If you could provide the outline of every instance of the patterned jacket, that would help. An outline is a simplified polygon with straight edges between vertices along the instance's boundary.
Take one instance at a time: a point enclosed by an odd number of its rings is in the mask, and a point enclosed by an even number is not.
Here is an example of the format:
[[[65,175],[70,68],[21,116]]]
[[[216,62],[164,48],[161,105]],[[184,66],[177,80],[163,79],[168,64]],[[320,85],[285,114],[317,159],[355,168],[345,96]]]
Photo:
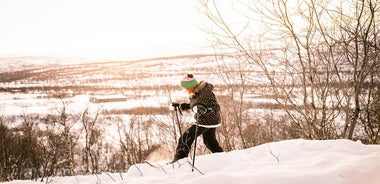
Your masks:
[[[209,110],[204,114],[199,113],[198,122],[199,124],[204,125],[216,125],[221,123],[220,108],[220,107],[213,92],[212,93],[213,88],[214,88],[212,84],[202,81],[201,81],[194,91],[194,95],[189,98],[190,100],[190,106],[188,107],[192,108],[197,105],[200,105],[205,107]],[[197,119],[197,114],[194,115],[195,119]]]

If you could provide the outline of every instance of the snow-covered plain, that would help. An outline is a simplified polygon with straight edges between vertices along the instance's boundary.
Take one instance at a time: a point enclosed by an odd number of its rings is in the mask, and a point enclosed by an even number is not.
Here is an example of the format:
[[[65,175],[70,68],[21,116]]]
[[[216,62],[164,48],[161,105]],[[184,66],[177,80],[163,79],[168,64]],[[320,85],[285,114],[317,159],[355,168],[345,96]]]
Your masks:
[[[196,156],[196,169],[192,173],[191,166],[185,158],[174,164],[165,165],[165,161],[157,162],[161,167],[158,168],[152,167],[145,163],[133,165],[126,173],[104,173],[97,175],[78,176],[66,177],[54,177],[47,183],[58,184],[74,183],[81,184],[110,183],[145,184],[155,183],[160,184],[175,184],[179,183],[198,184],[223,183],[246,184],[254,183],[261,184],[354,184],[376,184],[380,183],[380,145],[365,145],[358,141],[342,140],[331,140],[317,141],[297,139],[270,143],[265,144],[243,150],[238,150],[227,152]],[[13,181],[6,184],[37,184],[42,182],[24,181]]]

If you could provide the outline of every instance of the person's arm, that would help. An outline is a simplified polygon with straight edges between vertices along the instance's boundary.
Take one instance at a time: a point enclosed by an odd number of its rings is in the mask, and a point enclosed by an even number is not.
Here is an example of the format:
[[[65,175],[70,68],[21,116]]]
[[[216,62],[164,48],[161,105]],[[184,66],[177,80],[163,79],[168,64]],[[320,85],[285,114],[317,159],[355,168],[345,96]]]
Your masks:
[[[210,107],[214,109],[212,110],[219,111],[220,111],[220,105],[216,103],[212,106],[214,107]]]

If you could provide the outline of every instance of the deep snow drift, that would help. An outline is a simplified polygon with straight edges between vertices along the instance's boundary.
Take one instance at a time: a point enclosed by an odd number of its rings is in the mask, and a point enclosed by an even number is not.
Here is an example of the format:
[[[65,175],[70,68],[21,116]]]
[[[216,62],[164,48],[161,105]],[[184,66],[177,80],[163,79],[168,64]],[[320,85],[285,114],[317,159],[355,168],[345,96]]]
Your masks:
[[[252,183],[263,184],[355,184],[363,183],[364,184],[376,184],[380,183],[380,145],[365,145],[358,141],[342,140],[310,141],[312,140],[289,140],[270,143],[243,150],[197,156],[196,161],[196,170],[191,171],[191,166],[185,158],[174,164],[165,165],[166,160],[156,164],[162,167],[155,168],[145,164],[137,164],[131,167],[127,173],[115,174],[117,173],[105,173],[95,176],[54,177],[50,183],[57,184],[75,183],[80,184],[111,183],[144,184],[158,183],[162,184],[191,183],[202,184],[219,183],[248,184]],[[13,181],[9,184],[36,184],[41,182],[23,181]]]

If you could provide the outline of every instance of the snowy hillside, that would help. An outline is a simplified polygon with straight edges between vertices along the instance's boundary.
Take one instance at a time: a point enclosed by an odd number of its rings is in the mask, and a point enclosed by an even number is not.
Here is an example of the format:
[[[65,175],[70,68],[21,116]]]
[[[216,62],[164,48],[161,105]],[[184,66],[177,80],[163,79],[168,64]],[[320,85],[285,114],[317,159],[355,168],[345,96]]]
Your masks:
[[[155,183],[165,184],[188,183],[205,184],[216,183],[220,184],[224,183],[245,184],[251,183],[264,184],[341,184],[378,184],[380,180],[380,176],[378,172],[380,169],[380,145],[365,145],[360,142],[355,142],[347,140],[338,140],[316,141],[304,140],[298,139],[265,144],[244,150],[237,150],[229,152],[199,156],[196,159],[196,167],[199,171],[195,170],[191,173],[191,167],[185,159],[181,160],[174,164],[166,165],[160,162],[161,168],[154,168],[146,164],[138,164],[131,167],[127,173],[105,173],[95,176],[54,177],[50,183],[56,184],[75,183],[81,184],[110,183],[146,184]],[[41,182],[23,181],[13,181],[6,184],[37,184]]]
[[[53,66],[64,65],[80,63],[94,62],[94,60],[86,59],[82,58],[62,57],[36,57],[31,56],[27,57],[0,57],[0,72],[18,71],[21,70],[30,69],[49,66]]]

